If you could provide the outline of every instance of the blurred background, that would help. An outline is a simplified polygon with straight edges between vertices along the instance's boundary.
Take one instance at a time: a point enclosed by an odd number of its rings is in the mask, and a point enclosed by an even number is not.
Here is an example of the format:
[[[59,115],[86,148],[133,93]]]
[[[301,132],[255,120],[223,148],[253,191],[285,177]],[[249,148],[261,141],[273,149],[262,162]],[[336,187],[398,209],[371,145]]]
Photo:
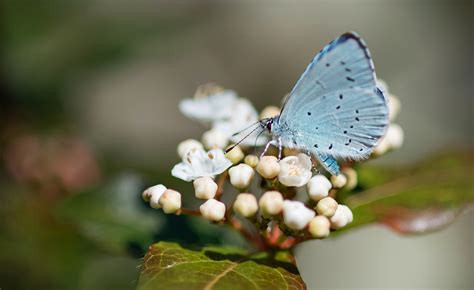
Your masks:
[[[401,1],[381,0],[343,1],[193,1],[51,0],[45,1],[5,0],[0,3],[1,34],[0,109],[0,289],[133,289],[142,255],[149,244],[158,240],[173,240],[195,245],[216,244],[244,244],[243,240],[233,233],[196,219],[166,216],[142,203],[139,192],[148,185],[162,183],[187,193],[192,186],[170,177],[170,169],[177,162],[176,145],[185,138],[199,138],[205,129],[178,113],[178,101],[193,94],[199,84],[213,82],[234,90],[261,109],[268,105],[279,105],[283,96],[288,93],[315,53],[331,40],[346,31],[355,30],[365,39],[371,51],[378,76],[386,81],[391,92],[400,98],[403,110],[397,121],[405,130],[405,144],[401,149],[375,161],[382,164],[395,165],[411,163],[441,149],[473,146],[474,11],[473,1]],[[451,288],[472,287],[474,229],[472,212],[447,230],[409,241],[377,226],[361,229],[355,233],[325,242],[310,242],[299,248],[297,258],[308,287],[436,287]],[[334,263],[319,268],[316,261],[321,259],[344,260],[347,266],[341,269]],[[364,260],[366,256],[385,257]]]

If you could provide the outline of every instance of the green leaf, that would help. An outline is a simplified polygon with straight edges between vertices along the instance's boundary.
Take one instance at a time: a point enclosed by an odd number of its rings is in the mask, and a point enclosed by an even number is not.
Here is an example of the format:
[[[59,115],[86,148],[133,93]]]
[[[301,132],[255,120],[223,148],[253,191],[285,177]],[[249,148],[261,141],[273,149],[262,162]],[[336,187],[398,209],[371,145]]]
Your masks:
[[[342,203],[346,204],[353,210],[354,220],[345,230],[374,222],[381,222],[401,233],[419,233],[436,230],[445,226],[454,220],[457,215],[467,206],[474,203],[474,180],[472,176],[474,165],[474,156],[472,152],[459,152],[457,153],[445,154],[434,157],[422,162],[415,166],[397,170],[371,167],[359,169],[359,175],[361,192],[343,198]]]
[[[210,247],[197,251],[185,249],[174,243],[161,242],[151,246],[144,259],[138,285],[137,290],[170,289],[184,289],[189,290],[200,289],[204,290],[219,289],[245,290],[256,289],[307,289],[296,268],[288,259],[288,255],[278,253],[274,258],[270,258],[267,252],[249,256],[244,250],[233,248],[226,248]]]
[[[144,248],[152,242],[153,238],[153,234],[157,232],[162,224],[162,221],[156,211],[151,210],[145,205],[141,199],[141,185],[139,180],[136,176],[130,175],[122,175],[113,180],[108,184],[94,190],[77,194],[66,200],[58,207],[57,212],[62,219],[70,222],[78,226],[82,234],[98,243],[108,250],[123,252],[132,243],[140,244]]]

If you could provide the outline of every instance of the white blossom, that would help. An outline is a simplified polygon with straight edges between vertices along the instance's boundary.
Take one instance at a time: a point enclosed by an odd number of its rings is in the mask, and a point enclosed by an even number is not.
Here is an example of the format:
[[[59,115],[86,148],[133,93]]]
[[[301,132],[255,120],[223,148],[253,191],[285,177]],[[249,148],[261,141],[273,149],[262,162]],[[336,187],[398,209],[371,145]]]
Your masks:
[[[309,222],[308,229],[311,235],[315,238],[324,238],[330,235],[330,222],[327,217],[320,215],[319,215],[315,217]]]
[[[243,216],[244,217],[251,217],[255,215],[258,210],[258,204],[256,199],[254,195],[249,193],[242,193],[237,196],[237,197],[233,205],[233,208],[235,212]]]
[[[167,189],[162,195],[160,199],[159,198],[159,203],[165,213],[169,214],[170,213],[174,213],[181,208],[181,194],[175,190]]]
[[[309,222],[315,215],[314,211],[306,207],[303,203],[299,201],[295,201],[285,200],[283,203],[283,215],[284,223],[291,229],[296,230],[300,230],[306,227]]]
[[[218,148],[222,149],[226,147],[229,141],[229,140],[228,136],[219,130],[214,128],[213,129],[206,131],[202,136],[202,142],[204,145],[206,149],[214,149]]]
[[[267,179],[272,179],[278,176],[280,172],[280,165],[276,157],[274,156],[263,156],[258,164],[256,169],[259,174],[263,177]]]
[[[317,213],[324,216],[328,217],[332,217],[335,213],[338,207],[338,205],[337,201],[330,197],[325,197],[318,202],[316,208]]]
[[[162,195],[167,189],[164,185],[160,184],[150,187],[143,191],[142,196],[142,197],[146,202],[150,202],[150,206],[153,208],[160,208],[159,201]]]
[[[318,201],[325,197],[327,197],[329,193],[329,191],[332,187],[332,185],[330,181],[323,175],[320,174],[313,176],[308,183],[307,188],[308,194],[312,200]]]
[[[297,187],[303,186],[308,183],[311,177],[312,173],[311,171],[312,167],[312,163],[310,157],[305,154],[301,153],[295,156],[290,156],[286,157],[280,161],[280,172],[278,176],[279,182],[286,186]]]
[[[232,113],[231,118],[218,120],[214,122],[212,128],[220,131],[226,135],[231,141],[235,143],[240,141],[243,134],[249,133],[253,128],[249,128],[249,130],[235,136],[232,135],[241,131],[255,123],[255,128],[260,125],[257,122],[259,121],[258,114],[252,104],[246,99],[239,99],[231,105],[230,104]],[[240,143],[242,146],[260,146],[266,144],[269,139],[268,135],[265,131],[257,140],[257,136],[258,136],[262,129],[261,130],[257,130]]]
[[[261,210],[262,215],[266,217],[277,215],[282,211],[283,207],[283,197],[281,193],[277,191],[268,191],[263,194],[260,198],[259,202],[259,206]]]
[[[219,120],[227,119],[231,118],[234,113],[234,103],[236,103],[238,99],[237,95],[234,91],[228,90],[221,91],[218,91],[207,96],[196,97],[192,99],[185,99],[180,102],[179,107],[180,111],[186,116],[190,118],[206,124]]]
[[[343,205],[338,205],[338,206],[335,213],[330,219],[331,224],[331,228],[335,229],[339,229],[345,226],[353,220],[353,216],[352,212],[347,206]]]
[[[221,202],[214,199],[210,199],[203,203],[200,207],[200,212],[202,216],[206,219],[213,221],[220,221],[224,219],[226,210],[225,204]]]
[[[205,177],[200,177],[196,179],[193,183],[195,191],[195,196],[200,199],[210,199],[214,198],[217,192],[218,186],[211,177],[207,176],[203,176]]]
[[[247,188],[250,184],[253,178],[255,173],[253,168],[246,164],[240,164],[238,165],[233,167],[229,169],[229,171],[230,183],[235,187],[239,189],[243,189]]]
[[[175,165],[172,170],[172,175],[185,181],[191,181],[204,176],[214,177],[214,176],[223,172],[232,165],[231,161],[225,157],[224,152],[220,149],[214,149],[207,152],[201,149],[192,149],[186,154],[181,163]]]

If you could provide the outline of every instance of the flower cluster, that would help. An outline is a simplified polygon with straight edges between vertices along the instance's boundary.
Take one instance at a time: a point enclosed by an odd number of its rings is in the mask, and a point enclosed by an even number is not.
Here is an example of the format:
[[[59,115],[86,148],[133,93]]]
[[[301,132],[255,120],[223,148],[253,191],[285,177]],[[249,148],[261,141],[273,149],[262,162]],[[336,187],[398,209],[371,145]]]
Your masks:
[[[261,157],[247,153],[253,151],[251,147],[262,145],[268,141],[268,135],[256,140],[257,136],[250,137],[227,153],[223,150],[236,141],[232,134],[247,127],[262,118],[268,118],[279,114],[280,108],[271,106],[264,109],[259,116],[248,100],[237,97],[236,93],[213,85],[206,85],[199,88],[194,98],[182,101],[179,107],[183,114],[210,127],[203,135],[201,142],[191,139],[180,142],[177,152],[183,161],[173,167],[172,175],[185,181],[192,182],[196,198],[203,201],[198,209],[181,208],[181,194],[162,185],[156,185],[143,191],[143,198],[154,208],[162,208],[165,213],[188,214],[196,215],[216,223],[228,224],[240,232],[248,239],[261,248],[288,248],[304,240],[316,238],[320,239],[328,237],[331,231],[341,229],[353,221],[353,214],[349,207],[338,203],[337,198],[338,189],[353,190],[357,185],[357,172],[347,163],[342,165],[341,175],[329,177],[315,170],[315,164],[311,157],[296,150],[285,149],[283,160],[271,154]],[[383,140],[374,152],[377,156],[401,145],[403,133],[398,125],[391,124]],[[390,96],[390,110],[391,122],[401,107],[397,98]],[[230,183],[234,189],[224,192],[224,183]],[[228,197],[224,199],[234,201],[224,203],[222,197],[225,193]],[[252,229],[243,224],[256,226]]]

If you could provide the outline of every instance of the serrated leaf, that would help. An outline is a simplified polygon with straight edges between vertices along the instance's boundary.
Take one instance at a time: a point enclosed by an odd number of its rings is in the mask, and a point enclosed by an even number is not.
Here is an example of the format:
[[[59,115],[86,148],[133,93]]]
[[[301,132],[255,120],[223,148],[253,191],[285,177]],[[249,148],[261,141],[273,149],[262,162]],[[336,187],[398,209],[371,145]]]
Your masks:
[[[234,290],[269,289],[275,290],[282,289],[306,289],[305,285],[294,265],[285,261],[285,259],[280,260],[270,259],[267,253],[249,256],[242,249],[224,248],[205,248],[199,251],[188,250],[174,243],[161,242],[150,246],[144,259],[138,285],[136,290],[165,290],[169,289],[202,290],[223,290],[230,289]]]
[[[401,233],[421,233],[425,231],[432,231],[443,227],[452,222],[461,210],[474,202],[474,181],[472,174],[474,167],[473,153],[462,153],[446,154],[434,157],[422,162],[415,166],[398,170],[378,168],[360,169],[360,188],[371,188],[347,197],[341,200],[352,209],[354,214],[354,221],[345,230],[373,222],[381,222]]]

